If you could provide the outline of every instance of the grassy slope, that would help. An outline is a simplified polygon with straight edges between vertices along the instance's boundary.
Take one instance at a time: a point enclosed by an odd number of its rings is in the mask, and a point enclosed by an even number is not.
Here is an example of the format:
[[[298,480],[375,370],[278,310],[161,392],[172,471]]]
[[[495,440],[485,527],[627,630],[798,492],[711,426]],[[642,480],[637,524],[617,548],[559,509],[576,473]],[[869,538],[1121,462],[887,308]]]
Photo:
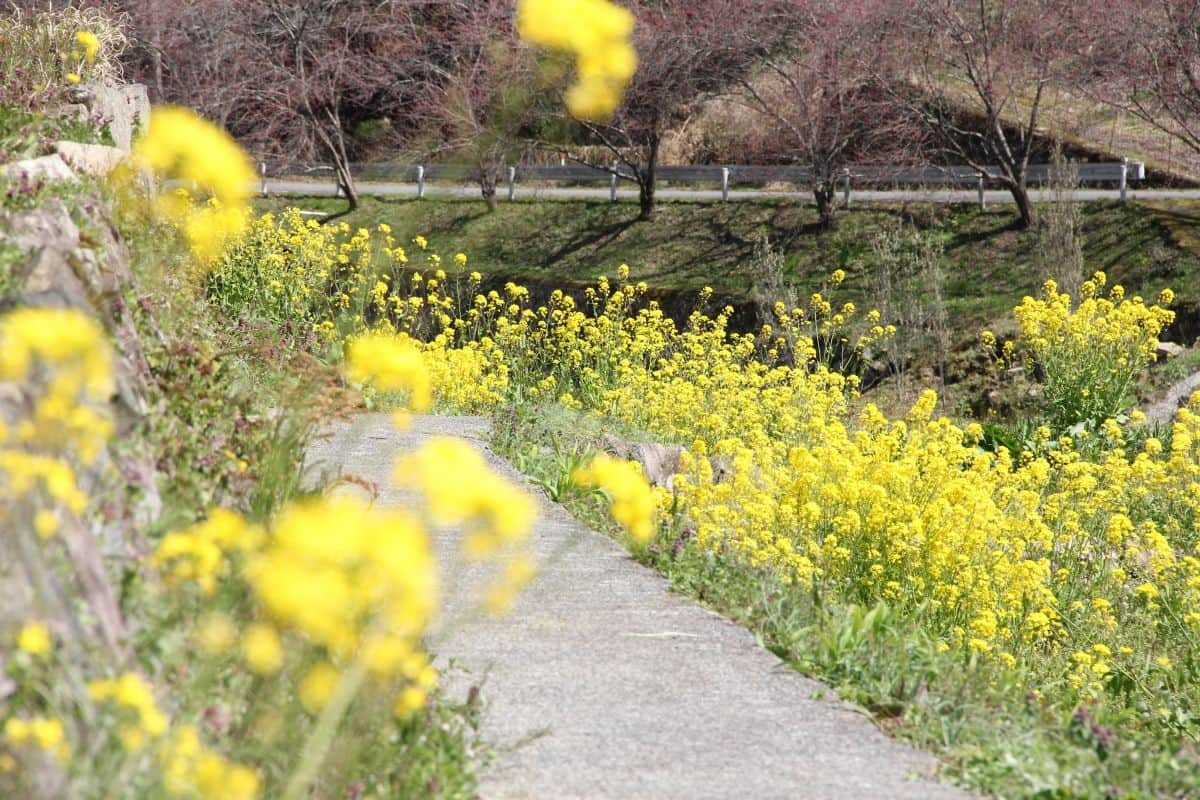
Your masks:
[[[653,223],[634,223],[635,206],[602,202],[554,202],[502,204],[490,215],[480,201],[386,200],[367,198],[359,211],[345,219],[353,226],[389,223],[403,242],[420,233],[430,238],[431,248],[447,256],[461,249],[470,255],[470,268],[516,279],[576,282],[613,274],[620,263],[630,264],[632,277],[662,289],[692,292],[707,284],[735,299],[753,300],[756,285],[752,273],[756,239],[763,235],[785,253],[789,274],[803,294],[818,289],[834,268],[848,272],[847,291],[855,299],[871,301],[871,236],[885,227],[907,222],[938,236],[945,244],[948,305],[955,331],[966,337],[1007,314],[1023,295],[1035,292],[1043,279],[1036,236],[1014,230],[1012,209],[978,210],[972,207],[923,205],[862,207],[841,213],[838,230],[826,234],[817,230],[815,209],[784,201],[734,204],[662,203]],[[1168,284],[1177,291],[1181,306],[1200,302],[1200,237],[1195,226],[1200,209],[1196,204],[1169,207],[1089,203],[1084,210],[1085,258],[1090,269],[1105,269],[1111,280],[1151,297]],[[342,206],[334,200],[295,199],[263,201],[266,208],[297,204],[306,209],[333,210]]]

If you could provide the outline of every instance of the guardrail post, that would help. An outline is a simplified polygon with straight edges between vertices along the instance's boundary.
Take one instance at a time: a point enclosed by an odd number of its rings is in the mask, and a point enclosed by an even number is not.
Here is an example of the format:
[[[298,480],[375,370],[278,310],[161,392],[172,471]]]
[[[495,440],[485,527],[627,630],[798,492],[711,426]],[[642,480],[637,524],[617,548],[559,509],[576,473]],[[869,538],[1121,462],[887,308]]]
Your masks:
[[[981,171],[977,177],[977,185],[978,201],[981,212],[982,211],[986,210],[985,191],[985,179],[984,175]]]
[[[507,169],[508,201],[512,202],[515,198],[515,187],[516,167],[510,165]]]
[[[843,206],[846,210],[850,207],[851,201],[851,178],[849,169],[848,167],[843,169]]]
[[[422,165],[417,165],[417,195],[418,199],[423,198],[425,189],[425,167]]]
[[[617,184],[618,186],[617,162],[614,161],[612,165],[612,172],[610,182],[610,202],[617,202]]]
[[[729,189],[730,169],[727,167],[723,167],[721,171],[721,186],[722,202],[728,202]]]
[[[1119,184],[1120,194],[1120,201],[1124,204],[1127,200],[1127,182],[1129,166],[1128,157],[1122,159]]]
[[[267,167],[266,162],[259,162],[259,168],[261,179],[261,196],[265,198],[268,196]]]

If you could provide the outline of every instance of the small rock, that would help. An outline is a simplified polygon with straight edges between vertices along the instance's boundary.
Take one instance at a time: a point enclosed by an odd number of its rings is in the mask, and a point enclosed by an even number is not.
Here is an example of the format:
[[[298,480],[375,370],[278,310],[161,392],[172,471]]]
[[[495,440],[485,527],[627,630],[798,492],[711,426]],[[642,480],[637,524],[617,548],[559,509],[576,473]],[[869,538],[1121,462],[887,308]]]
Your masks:
[[[1156,351],[1156,355],[1159,360],[1164,360],[1176,357],[1184,353],[1186,348],[1176,343],[1167,341],[1163,341],[1158,343]]]
[[[149,123],[150,107],[146,86],[139,84],[112,86],[96,83],[77,86],[74,95],[95,115],[104,119],[115,146],[125,152],[130,152],[134,136]]]
[[[97,144],[87,144],[65,140],[55,143],[55,150],[69,166],[80,173],[100,177],[105,177],[125,159],[126,153],[118,148]]]
[[[11,181],[25,181],[29,182],[38,180],[53,181],[76,181],[76,176],[62,158],[57,154],[14,162],[3,168],[5,177]]]
[[[627,442],[607,434],[604,438],[605,447],[619,457],[639,463],[646,478],[652,485],[669,489],[673,488],[673,477],[679,471],[680,459],[683,451],[682,447],[673,445],[651,444]]]

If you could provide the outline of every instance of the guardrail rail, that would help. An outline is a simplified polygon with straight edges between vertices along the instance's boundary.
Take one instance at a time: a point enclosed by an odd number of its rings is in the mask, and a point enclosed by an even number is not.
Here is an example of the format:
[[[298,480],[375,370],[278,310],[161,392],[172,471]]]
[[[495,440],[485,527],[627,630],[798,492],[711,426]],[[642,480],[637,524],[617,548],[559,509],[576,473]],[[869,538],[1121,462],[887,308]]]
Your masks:
[[[965,165],[852,165],[843,169],[838,177],[844,206],[850,206],[852,187],[976,187],[980,206],[984,206],[986,188],[1004,175],[1000,166],[988,166],[981,170]],[[729,201],[732,186],[786,183],[803,188],[813,179],[814,168],[804,165],[664,165],[656,168],[657,180],[670,183],[719,185],[722,201]],[[618,182],[635,180],[628,166],[599,167],[580,164],[554,165],[510,165],[501,169],[509,200],[514,200],[518,183],[609,183],[611,201],[616,201]],[[464,164],[430,164],[363,163],[350,165],[351,174],[359,181],[415,184],[417,197],[424,197],[427,181],[466,183],[477,180],[479,168]],[[1078,185],[1115,184],[1122,202],[1127,201],[1129,183],[1146,179],[1144,163],[1126,159],[1119,162],[1075,163],[1068,165],[1030,164],[1025,177],[1030,185],[1042,185],[1063,174],[1073,175]],[[332,173],[332,166],[321,164],[264,161],[259,163],[263,196],[269,194],[269,178],[310,177]]]

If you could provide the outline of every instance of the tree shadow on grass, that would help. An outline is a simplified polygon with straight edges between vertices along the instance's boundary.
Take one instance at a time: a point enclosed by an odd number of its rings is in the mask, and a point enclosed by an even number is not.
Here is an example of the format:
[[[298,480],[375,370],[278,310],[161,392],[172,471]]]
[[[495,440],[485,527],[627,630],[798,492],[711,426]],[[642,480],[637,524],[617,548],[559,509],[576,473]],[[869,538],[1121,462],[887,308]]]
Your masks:
[[[556,249],[546,252],[541,261],[541,266],[548,267],[557,263],[588,248],[598,250],[612,243],[623,233],[638,222],[635,217],[624,220],[605,224],[595,228],[578,231]]]

